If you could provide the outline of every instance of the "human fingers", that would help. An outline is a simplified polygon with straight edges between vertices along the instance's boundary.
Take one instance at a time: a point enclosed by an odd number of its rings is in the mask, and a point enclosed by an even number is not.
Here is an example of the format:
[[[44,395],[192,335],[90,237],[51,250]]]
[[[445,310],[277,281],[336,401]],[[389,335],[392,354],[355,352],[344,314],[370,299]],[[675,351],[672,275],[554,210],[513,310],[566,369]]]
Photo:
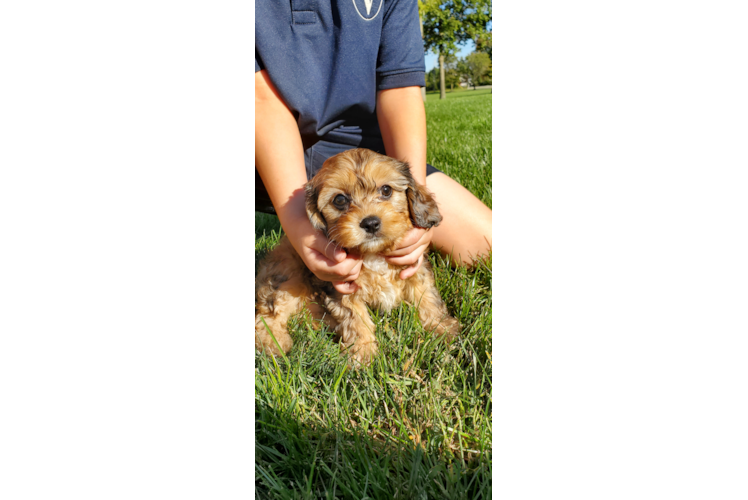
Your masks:
[[[331,261],[315,250],[309,248],[309,253],[311,258],[305,261],[310,271],[321,280],[333,282],[344,281],[351,281],[357,279],[363,263],[361,257],[353,254],[348,255],[342,262],[338,263]]]
[[[325,256],[313,249],[308,249],[308,258],[304,259],[304,261],[308,269],[318,278],[323,281],[339,281],[347,278],[349,273],[344,269],[336,268],[336,263],[326,258]]]
[[[352,281],[358,278],[363,264],[363,261],[361,257],[354,254],[349,254],[344,261],[336,265],[332,268],[332,272],[338,277],[334,281]]]
[[[346,295],[354,293],[359,288],[357,284],[353,281],[344,282],[346,281],[342,281],[340,282],[332,282],[334,288],[340,293]]]
[[[301,256],[308,269],[319,278],[325,281],[330,281],[340,279],[340,277],[332,273],[332,270],[338,263],[329,259],[322,253],[310,247],[303,247],[302,249]]]
[[[427,251],[429,244],[422,244],[422,245],[415,247],[415,249],[406,255],[395,257],[386,257],[386,261],[390,264],[400,266],[410,266],[416,264],[419,260],[422,255]]]
[[[416,248],[424,243],[424,239],[427,238],[427,230],[420,228],[411,228],[398,244],[397,248],[394,249],[386,254],[387,257],[394,257],[406,255],[412,253]]]
[[[416,274],[422,263],[424,258],[422,253],[417,262],[413,265],[406,268],[402,270],[399,276],[401,280],[407,279],[415,274]]]
[[[333,280],[332,282],[333,286],[338,292],[346,295],[354,293],[360,287],[354,282],[359,276],[363,261],[360,257],[351,254],[351,257],[336,267],[345,266],[344,269],[351,262],[353,262],[353,267],[349,270],[347,275],[340,281]]]
[[[320,232],[316,232],[313,239],[308,242],[308,247],[313,249],[323,255],[328,259],[336,263],[340,263],[346,258],[347,252],[341,247],[330,240]]]

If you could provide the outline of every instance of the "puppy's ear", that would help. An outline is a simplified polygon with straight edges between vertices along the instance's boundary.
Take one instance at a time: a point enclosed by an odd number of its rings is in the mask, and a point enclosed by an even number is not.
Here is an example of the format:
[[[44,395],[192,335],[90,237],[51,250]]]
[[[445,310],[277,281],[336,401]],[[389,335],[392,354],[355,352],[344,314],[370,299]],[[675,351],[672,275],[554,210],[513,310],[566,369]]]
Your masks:
[[[403,162],[399,162],[398,170],[408,179],[407,198],[412,222],[414,226],[427,229],[439,225],[442,220],[437,204],[430,192],[422,185],[416,182],[412,176],[408,164]]]
[[[327,236],[327,225],[324,216],[319,212],[317,203],[319,191],[313,180],[305,183],[305,205],[307,214],[311,223],[314,228],[321,231]]]

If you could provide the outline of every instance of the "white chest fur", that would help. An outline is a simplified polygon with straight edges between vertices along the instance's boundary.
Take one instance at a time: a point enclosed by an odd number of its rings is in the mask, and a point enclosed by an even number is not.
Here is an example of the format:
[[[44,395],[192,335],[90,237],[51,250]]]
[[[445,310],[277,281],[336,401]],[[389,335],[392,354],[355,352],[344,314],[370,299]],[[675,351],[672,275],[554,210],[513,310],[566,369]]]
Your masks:
[[[383,257],[376,255],[366,255],[363,260],[363,265],[368,269],[376,273],[384,275],[389,273],[390,269],[386,261]]]
[[[368,285],[364,291],[366,296],[365,301],[371,306],[377,307],[388,312],[400,304],[402,300],[402,291],[399,285],[399,269],[392,269],[387,263],[383,257],[372,255],[366,255],[363,260],[363,265],[365,269],[369,271],[366,281]]]

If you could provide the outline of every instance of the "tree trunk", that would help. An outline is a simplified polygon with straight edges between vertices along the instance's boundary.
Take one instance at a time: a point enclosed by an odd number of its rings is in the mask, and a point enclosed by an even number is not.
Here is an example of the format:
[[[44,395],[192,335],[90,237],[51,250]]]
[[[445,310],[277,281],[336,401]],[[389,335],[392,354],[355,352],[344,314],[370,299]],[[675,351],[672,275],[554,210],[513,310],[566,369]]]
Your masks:
[[[440,99],[446,99],[445,80],[445,74],[444,57],[441,53],[439,56],[440,74]]]

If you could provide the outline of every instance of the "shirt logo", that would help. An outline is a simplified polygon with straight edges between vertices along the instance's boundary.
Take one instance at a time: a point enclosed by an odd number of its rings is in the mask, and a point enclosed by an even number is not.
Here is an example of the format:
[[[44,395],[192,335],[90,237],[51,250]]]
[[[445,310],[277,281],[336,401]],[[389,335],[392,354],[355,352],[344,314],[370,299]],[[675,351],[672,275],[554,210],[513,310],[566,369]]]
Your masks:
[[[352,0],[355,8],[360,17],[366,21],[370,21],[376,18],[380,11],[384,0]]]

